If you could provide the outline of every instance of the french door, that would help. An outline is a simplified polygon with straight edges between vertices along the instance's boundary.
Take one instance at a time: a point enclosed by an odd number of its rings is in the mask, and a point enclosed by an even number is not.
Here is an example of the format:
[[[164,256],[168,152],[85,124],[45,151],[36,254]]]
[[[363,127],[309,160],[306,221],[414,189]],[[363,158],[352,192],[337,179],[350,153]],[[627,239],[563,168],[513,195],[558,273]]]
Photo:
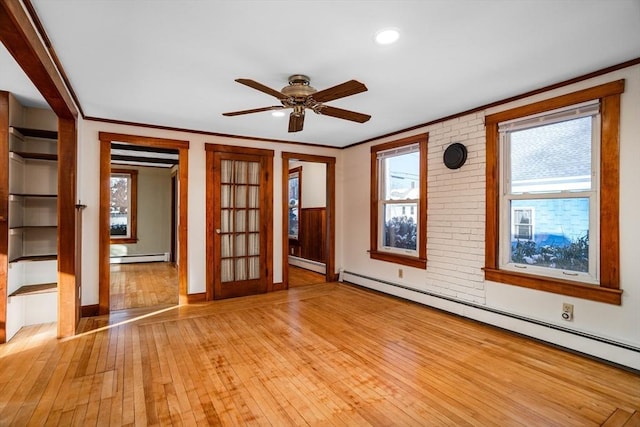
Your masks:
[[[272,177],[273,151],[210,144],[206,144],[207,180],[207,299],[220,299],[258,294],[273,290],[273,276],[270,266],[272,262],[272,206],[273,186]]]

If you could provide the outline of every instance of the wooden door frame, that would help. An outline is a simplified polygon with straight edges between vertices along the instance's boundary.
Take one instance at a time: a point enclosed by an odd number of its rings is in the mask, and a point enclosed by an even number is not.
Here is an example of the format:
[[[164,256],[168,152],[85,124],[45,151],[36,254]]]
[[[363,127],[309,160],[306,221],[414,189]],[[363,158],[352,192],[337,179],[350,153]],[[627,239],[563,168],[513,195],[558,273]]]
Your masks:
[[[315,163],[324,163],[326,167],[326,224],[325,237],[326,241],[325,256],[325,262],[326,270],[325,277],[327,282],[337,281],[338,275],[335,268],[335,220],[336,216],[335,203],[335,169],[336,157],[331,157],[289,152],[282,152],[282,229],[283,249],[282,253],[283,267],[283,275],[282,288],[288,289],[288,257],[289,253],[288,232],[288,201],[286,196],[288,193],[288,180],[289,170],[288,165],[290,160],[296,160]]]
[[[179,295],[179,305],[188,304],[187,295],[188,291],[187,270],[188,261],[187,252],[187,213],[188,191],[188,157],[189,141],[150,137],[104,132],[99,132],[100,148],[100,199],[99,222],[99,315],[108,314],[110,310],[110,266],[109,262],[110,252],[109,212],[110,198],[111,148],[111,142],[120,142],[151,147],[177,149],[179,153],[179,170],[178,177],[179,199],[179,228],[177,261],[178,265]]]
[[[63,78],[64,74],[57,62],[57,57],[50,44],[45,46],[42,40],[49,42],[29,2],[24,9],[21,2],[15,1],[0,0],[0,40],[35,86],[42,95],[58,118],[58,267],[58,338],[75,335],[78,322],[79,288],[79,281],[76,275],[76,259],[75,246],[67,243],[76,241],[76,229],[75,210],[77,186],[77,123],[78,111],[72,94]],[[0,288],[0,343],[6,342],[6,315],[7,291],[4,282]]]
[[[260,222],[266,221],[267,227],[261,227],[261,234],[263,233],[266,240],[266,262],[265,270],[262,275],[266,281],[267,293],[276,290],[273,281],[273,183],[273,164],[274,150],[206,143],[205,147],[206,155],[206,165],[212,165],[216,152],[251,155],[271,158],[266,165],[267,180],[266,185],[267,194],[265,199],[269,201],[261,212],[262,217]],[[214,285],[215,275],[214,268],[215,250],[212,237],[215,229],[213,218],[209,213],[214,212],[215,202],[213,183],[214,175],[213,167],[206,167],[206,282],[205,299],[209,301],[214,299]]]
[[[178,233],[176,228],[177,226],[176,210],[178,205],[177,200],[177,174],[174,170],[171,175],[171,232],[170,261],[176,264],[178,251],[177,248],[177,235]]]

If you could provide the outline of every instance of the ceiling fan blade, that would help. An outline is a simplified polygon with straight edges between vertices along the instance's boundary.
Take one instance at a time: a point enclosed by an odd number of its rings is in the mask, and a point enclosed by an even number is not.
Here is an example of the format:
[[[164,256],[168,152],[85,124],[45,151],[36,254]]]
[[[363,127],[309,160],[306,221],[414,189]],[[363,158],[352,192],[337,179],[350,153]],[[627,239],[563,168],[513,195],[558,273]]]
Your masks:
[[[289,126],[288,131],[291,132],[297,132],[302,130],[303,129],[304,119],[304,113],[300,114],[299,114],[292,112],[290,115]]]
[[[348,80],[350,81],[316,92],[310,96],[317,102],[326,102],[360,93],[368,90],[364,84],[355,80]]]
[[[268,87],[260,83],[250,79],[246,79],[238,78],[240,79],[235,79],[235,81],[242,84],[270,95],[282,100],[285,99],[289,99],[286,95],[274,89]]]
[[[230,112],[223,113],[224,116],[234,116],[254,113],[266,111],[283,109],[285,107],[281,106],[269,106],[271,107],[266,107],[247,110],[238,111]]]
[[[330,116],[342,119],[347,120],[363,123],[369,120],[372,117],[369,115],[360,113],[348,110],[340,109],[340,108],[323,105],[319,110],[318,113],[324,115]]]

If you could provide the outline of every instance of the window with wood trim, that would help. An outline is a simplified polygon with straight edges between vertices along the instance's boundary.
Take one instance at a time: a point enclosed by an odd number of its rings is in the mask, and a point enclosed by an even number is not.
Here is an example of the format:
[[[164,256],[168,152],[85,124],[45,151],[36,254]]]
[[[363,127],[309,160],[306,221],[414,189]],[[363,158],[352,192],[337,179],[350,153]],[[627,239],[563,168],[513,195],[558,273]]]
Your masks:
[[[138,171],[125,169],[112,169],[110,177],[110,237],[111,243],[137,243],[137,179]]]
[[[428,134],[419,135],[371,147],[371,157],[370,258],[426,269],[426,237],[427,217],[426,213],[427,187],[426,181],[427,171],[427,146]]]
[[[619,232],[618,228],[619,196],[619,127],[620,95],[624,89],[624,80],[611,83],[494,114],[486,117],[487,147],[487,204],[485,279],[492,281],[620,305],[621,293],[619,286]]]

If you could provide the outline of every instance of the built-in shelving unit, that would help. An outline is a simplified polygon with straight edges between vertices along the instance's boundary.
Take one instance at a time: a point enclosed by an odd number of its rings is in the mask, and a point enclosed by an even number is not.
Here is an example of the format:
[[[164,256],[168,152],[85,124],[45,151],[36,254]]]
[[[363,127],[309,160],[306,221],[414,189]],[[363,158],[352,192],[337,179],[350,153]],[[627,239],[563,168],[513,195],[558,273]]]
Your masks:
[[[57,157],[57,131],[15,126],[9,126],[9,155],[7,161],[9,171],[8,194],[8,254],[9,268],[7,278],[7,340],[24,325],[57,321],[57,248],[58,244],[57,191],[58,170]]]

